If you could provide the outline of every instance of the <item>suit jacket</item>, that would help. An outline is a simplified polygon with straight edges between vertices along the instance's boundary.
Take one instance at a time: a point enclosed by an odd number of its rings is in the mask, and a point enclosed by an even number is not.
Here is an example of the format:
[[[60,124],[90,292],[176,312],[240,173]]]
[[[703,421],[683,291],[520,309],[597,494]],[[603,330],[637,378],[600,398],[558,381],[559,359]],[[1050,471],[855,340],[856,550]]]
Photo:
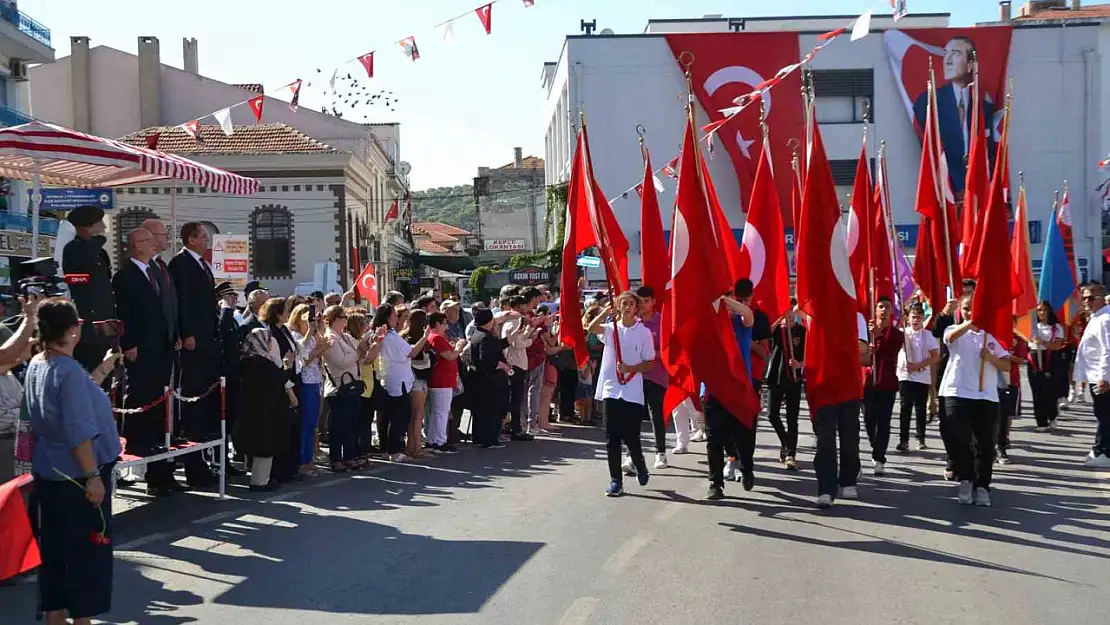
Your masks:
[[[171,354],[176,337],[172,335],[169,320],[161,313],[162,295],[155,291],[149,277],[131,260],[127,258],[111,280],[120,319],[123,323],[124,332],[120,340],[121,349],[125,350],[137,348],[140,360],[150,356],[159,356]]]
[[[969,141],[971,136],[971,112],[970,107],[966,112],[964,123],[965,128],[961,128],[958,105],[955,89],[951,82],[937,88],[937,111],[941,141],[944,147],[953,191],[957,195],[964,191],[966,175],[966,160],[970,147],[964,140],[964,130],[967,129]],[[987,130],[989,160],[993,166],[994,146],[992,130],[995,107],[993,103],[984,99],[981,110],[984,117],[984,125]],[[924,129],[928,95],[927,91],[916,100],[914,107],[915,117],[920,128]]]
[[[195,259],[188,250],[181,250],[168,264],[169,272],[176,289],[179,333],[182,339],[193,337],[198,342],[212,343],[215,339],[219,312],[213,275]]]
[[[87,344],[99,344],[93,322],[113,319],[117,318],[115,302],[113,297],[111,265],[108,253],[103,249],[104,237],[97,237],[87,240],[78,237],[66,244],[63,250],[62,267],[64,274],[86,274],[90,277],[88,283],[70,285],[70,294],[81,318],[86,321],[81,330],[81,341]]]
[[[246,337],[255,329],[266,327],[257,316],[252,313],[248,313],[243,319],[243,323],[239,328],[239,338],[240,342],[245,341]]]
[[[229,384],[238,379],[240,369],[241,347],[241,340],[240,327],[234,316],[235,308],[224,307],[220,309],[220,315],[218,325],[218,334],[221,350],[222,371],[229,379]]]
[[[179,304],[177,296],[177,291],[169,272],[168,265],[159,256],[155,256],[152,260],[152,264],[157,268],[161,286],[162,304],[163,310],[169,324],[171,334],[175,340],[180,337],[178,323],[178,308]]]

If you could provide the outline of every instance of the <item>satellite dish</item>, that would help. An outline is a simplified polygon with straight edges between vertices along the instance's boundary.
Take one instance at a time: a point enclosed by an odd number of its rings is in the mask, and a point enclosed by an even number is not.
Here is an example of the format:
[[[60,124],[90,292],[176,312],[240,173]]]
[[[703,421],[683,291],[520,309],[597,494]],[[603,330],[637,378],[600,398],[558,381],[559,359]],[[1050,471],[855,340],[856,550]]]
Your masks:
[[[402,174],[407,176],[411,171],[412,167],[410,163],[402,161],[400,165],[400,169]]]
[[[615,34],[613,30],[608,28],[606,28],[600,31],[601,36],[602,35],[613,35]]]

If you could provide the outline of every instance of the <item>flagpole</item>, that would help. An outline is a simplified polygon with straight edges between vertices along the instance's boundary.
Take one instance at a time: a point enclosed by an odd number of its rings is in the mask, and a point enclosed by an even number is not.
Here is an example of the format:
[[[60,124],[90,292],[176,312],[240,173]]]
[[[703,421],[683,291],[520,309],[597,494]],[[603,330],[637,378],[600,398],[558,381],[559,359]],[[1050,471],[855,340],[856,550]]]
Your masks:
[[[930,123],[935,119],[937,123],[931,123],[933,136],[931,137],[934,148],[930,155],[934,175],[935,189],[941,214],[941,218],[944,235],[944,242],[945,254],[949,282],[953,297],[956,292],[956,287],[952,263],[950,237],[946,198],[943,192],[945,181],[940,180],[939,174],[938,151],[941,147],[939,129],[939,120],[937,116],[937,108],[935,74],[931,57],[929,63],[929,107]],[[927,126],[931,125],[927,122]]]

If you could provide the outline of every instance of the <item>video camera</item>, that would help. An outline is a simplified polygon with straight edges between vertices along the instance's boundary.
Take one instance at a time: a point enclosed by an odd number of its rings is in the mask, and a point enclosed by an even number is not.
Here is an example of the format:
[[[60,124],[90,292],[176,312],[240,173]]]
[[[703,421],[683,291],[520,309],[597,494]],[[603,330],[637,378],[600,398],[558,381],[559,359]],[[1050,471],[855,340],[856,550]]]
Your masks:
[[[35,295],[45,297],[68,296],[68,290],[65,279],[57,274],[57,264],[52,257],[41,257],[20,263],[23,274],[27,276],[17,282],[19,293],[25,297]]]

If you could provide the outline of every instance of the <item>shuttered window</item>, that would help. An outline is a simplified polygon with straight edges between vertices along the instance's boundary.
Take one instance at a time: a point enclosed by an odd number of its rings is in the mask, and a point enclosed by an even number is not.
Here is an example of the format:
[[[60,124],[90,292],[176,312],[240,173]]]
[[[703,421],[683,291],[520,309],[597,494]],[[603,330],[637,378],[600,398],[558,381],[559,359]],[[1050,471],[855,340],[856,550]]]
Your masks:
[[[865,110],[868,109],[867,121],[874,123],[874,69],[846,69],[844,70],[818,70],[813,72],[816,117],[819,123],[863,123]]]

